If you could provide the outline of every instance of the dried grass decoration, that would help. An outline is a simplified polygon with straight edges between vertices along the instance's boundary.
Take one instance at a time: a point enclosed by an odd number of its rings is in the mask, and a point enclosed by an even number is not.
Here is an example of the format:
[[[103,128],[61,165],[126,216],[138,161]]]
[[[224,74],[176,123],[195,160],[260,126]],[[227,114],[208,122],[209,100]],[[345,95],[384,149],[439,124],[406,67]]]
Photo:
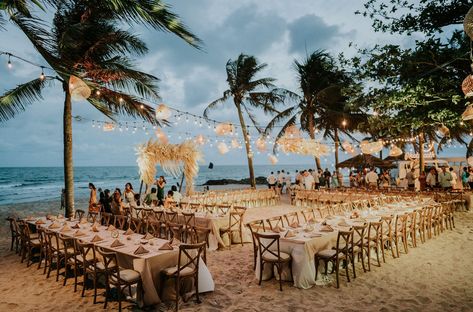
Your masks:
[[[90,97],[91,93],[91,90],[84,81],[77,77],[72,75],[69,79],[69,90],[71,95],[73,99],[80,100],[86,99]]]
[[[383,142],[379,140],[375,142],[362,141],[360,144],[360,148],[363,154],[371,154],[379,152],[383,149]]]
[[[316,141],[311,139],[306,139],[308,140],[303,140],[301,145],[299,147],[299,152],[297,153],[304,155],[309,155],[317,157],[323,156],[329,154],[329,147]]]
[[[282,137],[277,140],[277,144],[280,146],[281,150],[285,153],[298,153],[301,144],[303,140],[300,133],[299,129],[294,125],[290,125],[292,126],[287,127]]]
[[[164,104],[159,104],[156,109],[155,115],[157,120],[166,120],[170,118],[172,114],[172,113],[171,109]]]
[[[278,158],[274,155],[269,155],[268,158],[270,162],[272,165],[276,165],[278,162]]]
[[[233,134],[235,130],[233,124],[229,123],[220,123],[216,126],[215,130],[216,134],[220,136],[228,135]]]
[[[356,154],[355,148],[353,146],[350,142],[346,141],[345,140],[342,144],[342,148],[347,152],[353,155]]]
[[[202,134],[200,134],[195,137],[195,142],[200,145],[204,145],[206,141],[205,135],[204,137]]]
[[[242,147],[241,146],[241,145],[237,139],[232,139],[231,143],[231,147],[235,149],[238,148]]]
[[[149,185],[153,184],[156,176],[156,165],[159,164],[165,173],[171,175],[176,178],[180,177],[183,173],[186,180],[186,194],[189,195],[193,193],[194,179],[197,176],[199,169],[198,163],[203,160],[201,152],[192,141],[186,141],[180,144],[162,144],[156,141],[150,140],[146,143],[136,146],[137,163],[139,168],[139,173],[142,180]]]
[[[162,129],[158,128],[155,132],[157,138],[160,144],[168,144],[169,142],[167,135],[166,135]]]
[[[403,151],[398,147],[396,145],[392,145],[391,150],[390,148],[389,156],[396,157],[402,155]]]
[[[450,133],[450,131],[448,127],[447,127],[443,124],[439,127],[438,131],[444,136],[448,136]]]

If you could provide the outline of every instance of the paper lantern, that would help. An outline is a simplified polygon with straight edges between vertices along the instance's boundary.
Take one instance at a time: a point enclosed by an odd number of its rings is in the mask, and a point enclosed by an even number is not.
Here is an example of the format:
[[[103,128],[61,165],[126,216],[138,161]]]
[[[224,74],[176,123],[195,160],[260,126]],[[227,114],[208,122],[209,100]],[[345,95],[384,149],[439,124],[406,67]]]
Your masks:
[[[355,154],[356,153],[355,149],[351,143],[347,141],[344,141],[342,144],[342,148],[346,151],[351,154]]]
[[[473,106],[471,103],[462,114],[462,119],[466,121],[468,120],[472,120],[473,118]]]
[[[238,139],[232,139],[231,143],[231,147],[234,148],[240,148],[241,146],[241,144],[236,140]]]
[[[195,138],[195,142],[200,145],[204,145],[206,140],[204,136],[201,134],[197,135]]]
[[[72,98],[77,100],[81,100],[89,98],[91,94],[91,90],[84,81],[79,78],[75,76],[70,76],[69,81],[69,90]]]
[[[463,81],[461,87],[463,92],[465,96],[469,97],[473,95],[473,75],[468,75]]]
[[[274,165],[278,163],[278,158],[274,155],[269,155],[268,158],[271,164]]]
[[[267,148],[266,144],[266,140],[265,142],[264,138],[261,137],[257,139],[255,143],[257,149],[261,152],[265,152]]]
[[[115,124],[110,122],[106,122],[104,123],[102,128],[104,132],[106,132],[113,131],[115,128]]]
[[[157,137],[159,142],[164,145],[164,144],[168,144],[169,142],[167,135],[159,128],[155,131],[156,137]]]
[[[228,147],[224,142],[220,142],[217,146],[217,148],[220,154],[224,155],[225,154],[229,152],[229,148]]]
[[[396,157],[400,156],[401,154],[402,156],[403,151],[398,147],[396,145],[392,145],[391,150],[390,148],[389,156]]]
[[[216,134],[220,136],[222,136],[234,133],[234,128],[233,124],[229,123],[220,123],[216,126],[215,130]]]
[[[437,130],[444,136],[448,136],[449,134],[449,128],[442,124],[440,128]]]
[[[172,113],[171,109],[164,104],[159,104],[156,109],[155,115],[157,120],[166,120],[170,118],[172,114]]]
[[[465,16],[463,24],[465,33],[469,36],[472,41],[473,39],[473,6],[472,6]]]

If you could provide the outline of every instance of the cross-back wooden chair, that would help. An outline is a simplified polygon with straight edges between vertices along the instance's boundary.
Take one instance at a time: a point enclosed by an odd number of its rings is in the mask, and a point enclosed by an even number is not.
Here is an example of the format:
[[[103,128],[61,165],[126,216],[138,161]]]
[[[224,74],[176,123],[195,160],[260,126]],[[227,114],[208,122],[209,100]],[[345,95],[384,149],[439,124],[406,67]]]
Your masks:
[[[293,212],[289,213],[284,215],[284,216],[288,226],[297,225],[295,224],[299,225],[300,223],[299,216],[297,212]]]
[[[113,214],[111,213],[103,212],[101,215],[101,224],[104,225],[108,226],[108,225],[112,224],[113,218]]]
[[[82,219],[85,213],[85,211],[80,209],[76,209],[78,210],[75,210],[74,217],[74,219],[79,219],[79,221]]]
[[[374,249],[376,253],[377,261],[379,267],[381,266],[380,259],[380,255],[382,231],[382,221],[378,222],[370,222],[368,228],[366,239],[364,243],[364,248],[367,254],[368,262],[368,272],[371,268],[371,251]]]
[[[271,231],[275,228],[279,226],[279,227],[283,227],[284,225],[283,221],[283,217],[281,216],[278,216],[274,217],[266,219],[266,223],[268,224]]]
[[[122,230],[124,230],[126,225],[127,217],[123,215],[115,215],[114,218],[114,226],[119,229]]]
[[[241,210],[239,211],[230,211],[229,216],[228,214],[229,222],[228,227],[224,227],[219,229],[221,237],[222,236],[226,234],[227,234],[229,238],[229,248],[231,248],[233,236],[234,233],[238,233],[238,234],[240,238],[241,245],[243,246],[243,218],[246,211],[247,210]]]
[[[183,238],[186,243],[190,238],[192,234],[192,230],[196,225],[195,213],[193,212],[183,212],[182,214],[184,219]]]
[[[256,269],[256,265],[258,253],[258,246],[257,241],[255,235],[255,233],[265,232],[265,223],[263,219],[259,220],[257,220],[247,223],[246,225],[249,229],[251,233],[252,237],[253,248],[254,254],[254,263],[253,267],[254,271]]]

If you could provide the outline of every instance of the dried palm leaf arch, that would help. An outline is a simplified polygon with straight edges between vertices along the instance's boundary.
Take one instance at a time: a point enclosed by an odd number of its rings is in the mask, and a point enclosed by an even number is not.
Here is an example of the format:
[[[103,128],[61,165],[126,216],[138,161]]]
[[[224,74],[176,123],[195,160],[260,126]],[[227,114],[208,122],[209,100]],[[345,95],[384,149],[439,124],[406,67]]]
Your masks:
[[[155,183],[156,169],[156,165],[159,164],[165,173],[173,176],[177,178],[183,174],[186,181],[186,194],[189,195],[193,193],[194,187],[194,179],[197,175],[199,170],[199,162],[202,161],[202,153],[192,141],[186,141],[180,144],[163,144],[154,140],[149,140],[147,143],[141,144],[136,147],[137,162],[141,179],[145,183],[149,185]]]

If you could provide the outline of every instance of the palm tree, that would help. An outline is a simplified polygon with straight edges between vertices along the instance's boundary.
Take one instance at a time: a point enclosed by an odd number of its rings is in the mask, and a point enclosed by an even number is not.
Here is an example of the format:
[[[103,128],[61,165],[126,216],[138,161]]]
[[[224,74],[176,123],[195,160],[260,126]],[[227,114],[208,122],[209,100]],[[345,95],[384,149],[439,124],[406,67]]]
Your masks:
[[[259,64],[255,57],[243,54],[240,54],[236,60],[229,60],[226,65],[227,80],[229,89],[225,90],[222,97],[210,103],[204,111],[203,115],[207,117],[210,110],[215,109],[221,104],[223,104],[232,97],[233,103],[237,111],[244,141],[247,155],[250,183],[252,187],[256,186],[253,166],[253,162],[249,134],[244,115],[248,117],[259,133],[262,132],[258,125],[255,117],[252,113],[252,108],[262,109],[266,113],[277,113],[275,105],[281,102],[287,94],[287,90],[276,88],[273,84],[275,78],[261,78],[257,79],[256,77],[268,64]]]
[[[302,62],[294,60],[294,67],[298,76],[299,87],[302,94],[297,96],[297,103],[283,110],[272,119],[267,126],[265,132],[267,133],[273,129],[283,120],[284,124],[278,134],[277,138],[281,137],[289,126],[296,124],[296,122],[300,122],[301,129],[308,133],[311,140],[315,139],[316,127],[325,130],[324,137],[330,137],[335,141],[336,149],[336,161],[338,164],[338,154],[339,134],[340,132],[350,135],[349,132],[356,123],[355,116],[351,108],[345,103],[346,99],[342,94],[342,90],[350,80],[346,73],[339,69],[330,55],[323,51],[316,51],[311,54]],[[321,169],[320,158],[314,157],[317,168]]]
[[[56,10],[51,29],[48,29],[43,21],[20,14],[11,15],[11,19],[15,25],[19,27],[54,71],[56,75],[44,76],[32,80],[6,92],[0,99],[0,121],[8,120],[24,109],[40,99],[44,87],[51,85],[57,80],[65,93],[63,123],[64,145],[64,169],[66,196],[66,215],[71,216],[74,212],[74,194],[72,148],[72,127],[70,77],[76,76],[86,83],[93,92],[87,100],[91,105],[113,120],[116,115],[124,114],[141,118],[155,124],[154,109],[143,101],[156,101],[159,97],[157,91],[158,78],[135,69],[130,56],[142,55],[147,52],[147,47],[138,37],[117,27],[118,13],[125,14],[126,19],[147,22],[151,15],[147,15],[146,11],[137,13],[132,10],[138,8],[131,1],[110,1],[91,1],[91,7],[79,1],[61,1],[55,5]],[[130,5],[128,14],[125,7],[120,7],[114,12],[97,8],[107,4],[123,2]],[[159,28],[169,24],[168,15],[160,17],[162,22],[154,21],[149,23],[154,27]],[[176,33],[184,38],[188,30],[180,31],[181,24],[175,24]],[[196,44],[199,40],[192,40],[186,37],[191,44]],[[154,1],[137,1],[141,2],[156,2]]]

